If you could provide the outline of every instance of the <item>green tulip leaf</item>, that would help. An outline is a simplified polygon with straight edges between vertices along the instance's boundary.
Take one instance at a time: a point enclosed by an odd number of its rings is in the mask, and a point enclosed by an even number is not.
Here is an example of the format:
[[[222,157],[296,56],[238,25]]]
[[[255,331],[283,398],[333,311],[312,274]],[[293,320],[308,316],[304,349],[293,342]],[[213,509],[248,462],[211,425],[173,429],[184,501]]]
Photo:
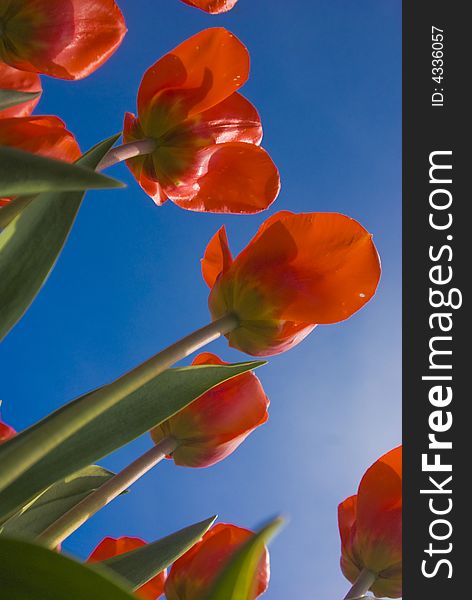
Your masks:
[[[105,387],[85,395],[59,409],[41,421],[0,446],[0,463],[4,469],[0,472],[0,522],[4,521],[53,483],[97,461],[171,417],[211,388],[235,376],[256,368],[265,362],[257,361],[230,365],[205,365],[168,369],[131,393],[118,400],[111,406],[99,412],[92,420],[86,419],[82,427],[64,440],[55,426],[57,420],[67,423],[69,413],[76,418],[94,402],[94,396]],[[19,470],[23,460],[29,461],[38,448],[42,450],[39,456],[25,471]],[[48,448],[45,453],[42,448],[47,441]],[[10,483],[4,483],[9,475],[11,479]]]
[[[7,334],[23,315],[33,301],[52,270],[66,241],[75,219],[84,195],[83,191],[77,192],[49,193],[41,194],[30,201],[22,211],[14,217],[0,233],[0,340]],[[80,159],[79,163],[87,167],[87,177],[94,176],[92,169],[96,167],[103,157],[118,139],[118,134],[98,145]],[[4,211],[9,210],[9,205],[0,209],[0,222]],[[4,168],[0,149],[0,170]],[[0,171],[0,181],[4,180]],[[23,197],[14,201],[24,201]],[[65,165],[69,168],[77,168],[70,165]]]
[[[49,192],[75,191],[91,189],[102,189],[124,187],[122,183],[96,172],[92,169],[85,166],[85,162],[81,160],[74,164],[34,154],[10,147],[0,146],[0,197],[5,197],[17,195],[25,195]]]
[[[180,530],[164,538],[132,551],[108,559],[100,563],[115,572],[129,583],[134,590],[143,585],[159,573],[171,565],[201,539],[217,518],[213,517]]]
[[[59,553],[25,541],[0,536],[0,588],[2,600],[137,600],[133,593],[127,590],[127,584],[109,571],[94,565],[86,565],[75,561]]]
[[[53,484],[13,516],[0,526],[0,534],[12,537],[33,538],[37,537],[58,519],[104,483],[113,477],[113,473],[99,466],[91,465]]]
[[[258,566],[263,554],[265,546],[280,528],[283,523],[282,518],[276,518],[249,539],[234,555],[218,577],[215,583],[203,600],[252,600],[256,597],[255,593],[255,589]]]
[[[8,89],[0,89],[0,111],[9,108],[13,107],[38,98],[41,94],[41,92],[21,92],[16,90]]]

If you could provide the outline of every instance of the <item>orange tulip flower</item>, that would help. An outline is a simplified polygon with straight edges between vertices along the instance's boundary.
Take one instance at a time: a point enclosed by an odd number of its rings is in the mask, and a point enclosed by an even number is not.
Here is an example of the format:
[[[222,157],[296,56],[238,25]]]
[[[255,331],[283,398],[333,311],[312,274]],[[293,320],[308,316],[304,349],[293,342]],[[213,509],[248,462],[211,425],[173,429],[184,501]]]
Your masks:
[[[73,162],[81,156],[80,149],[73,135],[65,128],[65,124],[58,118],[54,116],[34,116],[20,118],[0,119],[0,145],[11,146],[32,153],[69,162]],[[8,202],[10,198],[0,198],[0,207]]]
[[[16,435],[16,431],[11,427],[5,423],[0,419],[0,444],[1,444],[12,438]]]
[[[3,0],[0,4],[0,60],[20,70],[40,73],[64,79],[80,79],[92,73],[98,68],[113,54],[120,44],[126,32],[126,28],[123,16],[114,0],[34,0]]]
[[[104,538],[91,554],[87,561],[91,563],[105,560],[139,548],[146,545],[145,541],[136,537],[128,537],[115,538],[109,537]],[[164,593],[164,585],[167,572],[163,571],[139,588],[136,592],[139,597],[148,600],[156,600]]]
[[[177,465],[192,467],[208,467],[222,460],[232,453],[254,429],[267,421],[269,401],[259,380],[253,372],[247,372],[222,383],[204,394],[184,409],[150,432],[156,444],[169,436],[178,440],[179,444],[171,457]],[[210,364],[223,365],[228,364],[213,354],[204,352],[198,355],[193,361],[192,365],[206,365]]]
[[[362,479],[356,496],[351,496],[339,505],[338,512],[339,527],[341,539],[341,566],[343,573],[349,581],[354,582],[364,568],[378,576],[370,589],[376,596],[397,598],[402,596],[402,447],[400,446],[384,455],[369,468]]]
[[[263,134],[259,116],[253,105],[236,91],[247,81],[249,70],[249,56],[247,50],[235,36],[223,28],[203,30],[184,42],[149,68],[145,74],[138,92],[138,118],[128,112],[125,117],[123,140],[127,143],[145,139],[155,141],[155,150],[149,154],[130,159],[126,162],[144,191],[159,205],[169,199],[182,208],[197,211],[242,213],[255,213],[265,209],[276,199],[280,184],[278,171],[268,154],[259,145]]]
[[[217,524],[210,529],[199,542],[173,564],[165,584],[166,600],[200,600],[208,591],[233,555],[252,535],[251,531],[229,524]],[[266,549],[259,565],[253,598],[257,597],[267,590],[270,576],[269,557],[268,551]]]
[[[362,307],[374,295],[380,276],[380,261],[371,235],[356,221],[343,215],[334,213],[317,213],[295,214],[283,211],[274,215],[266,221],[246,248],[233,260],[224,227],[220,229],[207,246],[202,263],[203,276],[211,290],[209,298],[210,313],[215,320],[229,313],[235,314],[239,319],[239,327],[227,334],[230,346],[256,356],[272,355],[285,351],[299,343],[318,324],[335,323],[346,319]]]
[[[4,63],[0,62],[0,90],[13,90],[21,92],[41,92],[42,88],[40,79],[38,75],[34,73],[29,73],[15,69]],[[15,106],[6,109],[0,110],[0,119],[18,117],[29,116],[32,112],[39,100],[39,96]]]
[[[238,0],[181,0],[185,3],[191,6],[196,7],[208,13],[213,14],[218,14],[226,12],[232,9],[236,4]]]

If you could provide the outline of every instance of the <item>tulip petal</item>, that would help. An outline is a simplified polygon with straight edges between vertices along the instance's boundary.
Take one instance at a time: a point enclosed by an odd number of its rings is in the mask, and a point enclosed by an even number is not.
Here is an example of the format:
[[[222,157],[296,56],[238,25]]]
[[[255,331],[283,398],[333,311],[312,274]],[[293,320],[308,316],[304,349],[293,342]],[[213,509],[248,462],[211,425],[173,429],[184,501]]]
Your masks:
[[[372,465],[366,472],[359,485],[358,498],[358,526],[364,528],[369,528],[384,511],[395,509],[401,506],[402,502],[402,448],[400,445],[383,456]]]
[[[201,10],[211,14],[218,14],[226,12],[232,9],[236,4],[238,0],[182,0],[185,4],[201,9]]]
[[[280,180],[277,168],[265,150],[252,144],[235,142],[227,144],[219,144],[207,147],[196,154],[193,169],[186,174],[185,181],[175,186],[164,187],[165,192],[172,201],[181,207],[189,210],[222,213],[239,213],[252,214],[267,209],[277,197],[280,187]]]
[[[180,442],[171,457],[177,465],[196,468],[206,468],[224,459],[234,451],[252,431],[267,421],[269,401],[259,380],[254,373],[248,372],[223,383],[208,391],[190,405],[150,432],[154,442],[159,443],[162,439],[171,436]],[[191,365],[229,365],[216,355],[207,352],[199,354],[193,361]]]
[[[72,162],[78,159],[81,154],[80,149],[73,135],[65,128],[65,124],[56,116],[38,116],[36,117],[23,117],[4,119],[0,119],[0,145],[15,147],[22,150],[47,157],[54,158],[68,162]],[[0,207],[8,203],[10,198],[0,198]]]
[[[126,28],[123,16],[114,0],[21,0],[14,3],[14,10],[7,12],[12,2],[8,2],[3,14],[0,8],[0,17],[5,16],[4,30],[0,38],[0,58],[13,67],[27,71],[36,72],[65,79],[81,79],[96,70],[116,51],[126,32]]]
[[[63,121],[54,116],[38,116],[36,117],[29,117],[6,119],[0,120],[0,145],[10,146],[36,154],[69,162],[73,162],[81,156],[80,149],[73,135],[66,129]]]
[[[220,523],[211,528],[203,537],[201,541],[193,546],[190,550],[174,563],[171,569],[165,585],[166,600],[195,600],[204,596],[235,552],[253,535],[251,531],[229,524]],[[257,578],[256,597],[267,591],[270,575],[269,556],[266,549],[259,564]]]
[[[213,107],[197,115],[191,120],[184,122],[177,130],[177,135],[182,129],[186,138],[193,137],[208,140],[206,145],[233,142],[244,142],[259,145],[262,139],[262,127],[260,117],[255,107],[239,93],[235,93]],[[175,145],[178,141],[175,134],[170,136]]]
[[[136,549],[146,545],[146,542],[140,538],[124,536],[116,539],[109,537],[104,538],[91,554],[86,562],[100,562],[108,559]],[[136,593],[139,597],[148,600],[156,600],[164,593],[164,585],[166,576],[165,571],[163,571],[139,588]]]
[[[42,89],[40,78],[36,73],[29,73],[15,69],[4,63],[0,62],[0,89],[5,89],[33,93],[40,93]],[[12,107],[0,111],[0,119],[8,118],[29,116],[39,101],[39,97],[32,99]]]
[[[367,471],[361,481],[358,493],[357,528],[358,544],[364,560],[368,563],[379,565],[378,572],[389,566],[401,562],[401,545],[402,533],[401,520],[402,498],[402,446],[391,451],[374,463]]]
[[[210,108],[227,98],[241,87],[249,76],[249,56],[247,50],[238,38],[224,28],[211,28],[198,33],[185,41],[150,67],[144,76],[138,94],[138,115],[143,118],[152,100],[165,91],[179,91],[177,95],[162,97],[162,101],[172,104],[178,99],[182,103],[181,114],[183,118],[192,116]]]
[[[347,545],[351,534],[352,527],[356,519],[357,505],[357,496],[353,495],[342,502],[338,507],[338,520],[341,542],[343,546]]]
[[[272,288],[280,307],[279,317],[290,321],[320,324],[334,323],[346,319],[358,310],[374,295],[380,276],[380,261],[371,236],[357,221],[337,213],[292,214],[285,212],[273,216],[261,229],[246,249],[236,260],[240,268],[260,278],[261,287]],[[270,264],[278,266],[273,269],[267,268]]]
[[[230,250],[225,227],[223,225],[209,243],[206,248],[204,256],[202,260],[202,273],[205,281],[211,289],[220,274],[229,268],[233,261],[232,255]]]
[[[0,419],[0,444],[1,444],[7,441],[12,438],[16,435],[16,431],[10,426],[5,423]]]

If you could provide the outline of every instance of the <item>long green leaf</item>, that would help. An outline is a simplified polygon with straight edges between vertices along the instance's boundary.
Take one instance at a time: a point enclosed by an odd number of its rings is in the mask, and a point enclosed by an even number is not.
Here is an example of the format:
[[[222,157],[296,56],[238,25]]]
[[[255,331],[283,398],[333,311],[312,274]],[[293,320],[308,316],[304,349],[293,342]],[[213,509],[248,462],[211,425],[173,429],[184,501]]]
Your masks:
[[[51,446],[50,450],[27,470],[6,486],[0,494],[0,523],[7,518],[52,483],[98,460],[131,441],[170,417],[186,406],[206,391],[230,378],[258,367],[264,363],[259,361],[225,366],[198,366],[168,369],[94,418],[65,440]],[[94,401],[94,392],[81,397],[65,406],[14,438],[0,446],[0,483],[2,478],[1,465],[6,456],[13,465],[18,452],[23,455],[40,443],[42,430],[51,430],[51,424],[59,414],[62,419],[71,411],[76,414],[80,407]],[[48,432],[48,442],[54,442],[50,437]]]
[[[132,551],[111,558],[100,563],[113,571],[130,583],[132,589],[136,589],[143,585],[163,570],[167,568],[199,541],[214,522],[217,517],[212,517],[203,521],[180,530],[162,539]]]
[[[127,590],[126,583],[121,581],[109,572],[94,565],[84,565],[54,551],[20,540],[5,538],[0,538],[0,595],[3,600],[135,600],[135,596]]]
[[[0,534],[9,536],[33,539],[42,533],[53,523],[91,493],[115,475],[113,473],[99,466],[91,465],[53,484],[20,511],[7,520],[0,528]]]
[[[0,341],[23,315],[34,299],[49,275],[68,237],[83,198],[84,192],[75,192],[42,194],[37,197],[12,220],[0,234]],[[103,157],[118,139],[117,135],[98,145],[80,159],[80,164],[91,169],[95,168]]]
[[[22,104],[29,101],[33,100],[41,95],[41,92],[21,92],[16,90],[10,89],[0,89],[0,111],[8,108]]]
[[[281,518],[276,518],[257,533],[251,538],[235,553],[230,562],[224,569],[207,595],[203,600],[254,600],[255,596],[255,588],[257,571],[265,546],[280,528],[283,522]]]
[[[10,147],[0,146],[0,197],[6,197],[16,195],[25,195],[50,192],[74,191],[92,189],[102,189],[124,187],[122,183],[85,167],[83,162],[72,164],[62,161],[37,155]]]

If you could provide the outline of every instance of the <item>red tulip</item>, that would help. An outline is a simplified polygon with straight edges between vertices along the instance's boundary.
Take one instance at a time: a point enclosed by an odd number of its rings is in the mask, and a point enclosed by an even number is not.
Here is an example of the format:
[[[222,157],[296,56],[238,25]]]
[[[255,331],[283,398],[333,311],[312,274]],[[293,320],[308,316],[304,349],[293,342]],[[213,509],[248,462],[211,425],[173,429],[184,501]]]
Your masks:
[[[17,69],[44,74],[64,79],[80,79],[92,73],[98,68],[113,54],[120,44],[126,32],[126,28],[123,16],[114,0],[2,0],[0,7],[0,59]]]
[[[197,544],[173,564],[165,585],[166,600],[200,600],[208,591],[233,555],[252,535],[251,531],[229,524],[217,524],[209,530]],[[259,564],[253,599],[267,591],[270,576],[269,557],[267,549]]]
[[[16,435],[16,431],[11,427],[5,423],[0,419],[0,445],[5,442],[12,438]]]
[[[40,79],[38,75],[34,73],[27,73],[13,68],[0,61],[0,90],[13,90],[21,92],[41,92],[42,88]],[[39,100],[39,96],[15,106],[6,109],[0,110],[0,119],[18,117],[29,116],[32,112]]]
[[[20,118],[0,119],[0,145],[13,147],[36,154],[69,162],[75,161],[81,154],[80,149],[73,135],[65,128],[65,124],[58,118],[54,116],[37,116]],[[7,198],[0,198],[0,207],[10,200]]]
[[[136,549],[147,544],[142,539],[135,537],[122,537],[118,538],[106,537],[100,543],[91,554],[88,559],[88,562],[94,562],[103,561],[108,559]],[[138,596],[147,600],[155,600],[163,594],[166,575],[165,571],[163,571],[139,588],[136,592]]]
[[[155,142],[155,150],[150,154],[130,159],[127,163],[144,191],[159,205],[170,199],[182,208],[198,211],[244,213],[253,213],[266,209],[277,196],[279,189],[278,171],[269,156],[260,146],[262,131],[259,115],[251,103],[236,91],[247,81],[249,70],[249,56],[247,50],[235,36],[225,29],[216,28],[203,31],[190,38],[155,63],[145,74],[138,93],[138,118],[128,112],[125,117],[123,138],[126,143],[149,138]]]
[[[358,222],[343,215],[334,213],[317,213],[295,214],[283,211],[274,215],[266,221],[246,248],[234,260],[229,249],[225,228],[221,228],[208,244],[202,263],[203,277],[210,288],[209,307],[214,320],[233,312],[239,319],[239,327],[227,334],[230,346],[256,356],[278,354],[298,344],[318,324],[328,324],[345,320],[362,307],[374,295],[380,276],[380,261],[371,236]]]
[[[208,13],[213,14],[217,14],[226,12],[232,9],[236,4],[238,0],[181,0],[185,3],[191,6],[196,7]]]
[[[343,573],[349,581],[354,582],[362,569],[367,569],[376,575],[377,579],[371,589],[375,596],[397,598],[402,596],[402,447],[400,446],[384,455],[369,468],[362,479],[356,496],[352,496],[339,505],[338,512],[339,527],[341,539],[341,566]]]
[[[254,429],[267,421],[269,401],[259,380],[253,372],[246,372],[222,383],[204,394],[184,409],[154,429],[151,434],[155,444],[170,436],[178,440],[179,445],[171,457],[177,465],[192,467],[208,467],[222,460],[232,453]],[[212,353],[203,353],[194,358],[193,365],[223,365],[228,364]]]

